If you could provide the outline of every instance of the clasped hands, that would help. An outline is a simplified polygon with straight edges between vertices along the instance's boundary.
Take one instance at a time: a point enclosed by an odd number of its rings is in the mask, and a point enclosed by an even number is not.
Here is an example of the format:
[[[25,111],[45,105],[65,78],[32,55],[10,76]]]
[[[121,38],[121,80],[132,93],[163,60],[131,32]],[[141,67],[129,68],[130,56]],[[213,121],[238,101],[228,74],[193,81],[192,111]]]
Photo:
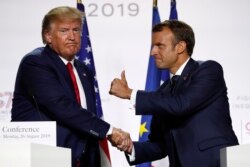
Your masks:
[[[118,147],[117,148],[121,151],[123,151],[129,154],[131,154],[133,146],[133,143],[130,137],[130,134],[122,130],[117,128],[113,128],[112,134],[108,136],[108,140],[111,142],[112,146]]]

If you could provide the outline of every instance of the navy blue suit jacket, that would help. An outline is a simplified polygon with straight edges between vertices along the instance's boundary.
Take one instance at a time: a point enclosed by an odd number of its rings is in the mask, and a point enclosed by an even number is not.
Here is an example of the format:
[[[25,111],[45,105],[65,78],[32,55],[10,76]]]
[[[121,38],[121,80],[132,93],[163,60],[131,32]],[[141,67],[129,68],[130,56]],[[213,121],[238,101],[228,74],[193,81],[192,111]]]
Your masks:
[[[93,77],[84,65],[77,60],[74,61],[74,65],[80,78],[86,96],[87,110],[82,108],[77,102],[75,98],[73,87],[70,77],[65,65],[57,53],[56,53],[47,46],[46,47],[37,49],[26,55],[22,60],[19,67],[16,79],[12,110],[12,121],[56,121],[57,127],[57,145],[63,147],[72,148],[72,164],[75,165],[77,159],[80,159],[81,155],[86,152],[90,161],[99,161],[98,139],[102,139],[105,138],[110,126],[109,124],[100,119],[96,115],[96,105],[94,88],[93,83]],[[87,162],[92,166],[96,166],[91,162]]]
[[[238,141],[232,128],[227,93],[227,88],[224,79],[222,66],[214,61],[210,61],[200,62],[190,59],[183,71],[172,92],[170,92],[170,80],[166,81],[156,92],[152,92],[138,91],[136,99],[136,114],[141,115],[153,115],[151,126],[151,132],[149,136],[149,141],[145,142],[134,142],[136,159],[131,165],[163,158],[168,155],[171,167],[177,167],[176,163],[176,159],[178,159],[182,167],[220,167],[219,150],[224,147],[232,145],[237,145]]]

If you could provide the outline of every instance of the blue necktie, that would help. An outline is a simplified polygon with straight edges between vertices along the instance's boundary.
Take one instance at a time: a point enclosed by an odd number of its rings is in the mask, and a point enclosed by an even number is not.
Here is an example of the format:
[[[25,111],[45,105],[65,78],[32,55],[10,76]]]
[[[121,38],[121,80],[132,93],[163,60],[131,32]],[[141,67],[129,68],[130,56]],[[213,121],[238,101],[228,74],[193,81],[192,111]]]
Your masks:
[[[177,82],[180,77],[179,75],[174,75],[171,79],[171,93],[173,91],[174,87],[175,87]]]

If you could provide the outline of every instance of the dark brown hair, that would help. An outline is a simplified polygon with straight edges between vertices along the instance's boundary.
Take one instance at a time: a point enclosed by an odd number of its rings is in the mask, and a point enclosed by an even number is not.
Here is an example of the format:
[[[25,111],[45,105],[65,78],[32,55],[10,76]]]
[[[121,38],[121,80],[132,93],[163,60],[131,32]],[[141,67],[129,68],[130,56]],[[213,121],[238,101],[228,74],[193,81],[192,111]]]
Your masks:
[[[187,48],[187,52],[189,55],[191,57],[195,43],[195,38],[194,33],[192,29],[189,25],[182,21],[176,20],[167,20],[165,21],[155,25],[153,28],[153,32],[158,32],[163,31],[164,28],[169,28],[172,32],[174,35],[174,39],[173,43],[177,43],[181,41],[182,41],[186,42]]]

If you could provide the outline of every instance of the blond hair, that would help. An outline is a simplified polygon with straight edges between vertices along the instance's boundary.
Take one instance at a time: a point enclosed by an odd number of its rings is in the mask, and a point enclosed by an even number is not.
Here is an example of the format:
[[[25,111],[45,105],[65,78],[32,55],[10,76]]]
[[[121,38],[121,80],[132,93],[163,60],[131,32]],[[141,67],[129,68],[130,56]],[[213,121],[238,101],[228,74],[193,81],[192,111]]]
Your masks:
[[[44,44],[48,43],[47,42],[45,38],[45,32],[48,32],[50,29],[51,24],[57,21],[72,20],[76,20],[81,22],[81,26],[83,22],[84,13],[80,11],[76,8],[65,6],[60,6],[62,7],[57,7],[50,10],[44,17],[42,23],[42,39]]]

